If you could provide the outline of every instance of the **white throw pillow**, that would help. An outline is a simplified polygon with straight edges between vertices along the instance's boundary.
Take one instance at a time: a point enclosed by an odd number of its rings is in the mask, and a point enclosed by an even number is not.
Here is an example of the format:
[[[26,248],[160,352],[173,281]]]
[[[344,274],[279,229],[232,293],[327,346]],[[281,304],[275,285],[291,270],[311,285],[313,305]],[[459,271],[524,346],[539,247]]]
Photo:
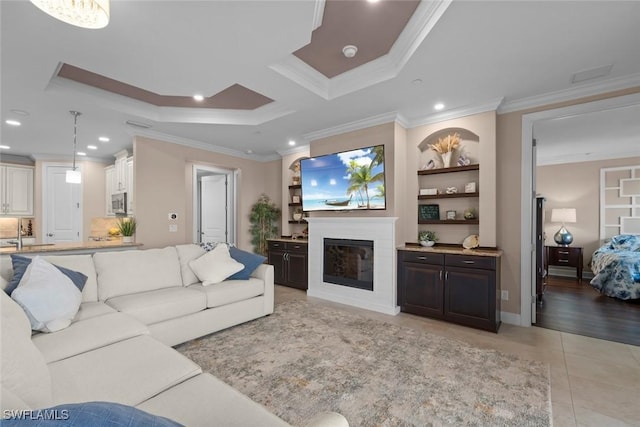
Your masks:
[[[79,309],[82,299],[82,294],[69,278],[54,266],[37,255],[26,270],[17,287],[10,296],[22,307],[30,321],[32,329],[44,332],[53,332],[68,327]]]
[[[231,258],[227,245],[222,244],[217,246],[212,250],[206,253],[195,260],[189,261],[189,265],[195,274],[202,283],[203,286],[221,282],[232,275],[244,269],[244,265]]]

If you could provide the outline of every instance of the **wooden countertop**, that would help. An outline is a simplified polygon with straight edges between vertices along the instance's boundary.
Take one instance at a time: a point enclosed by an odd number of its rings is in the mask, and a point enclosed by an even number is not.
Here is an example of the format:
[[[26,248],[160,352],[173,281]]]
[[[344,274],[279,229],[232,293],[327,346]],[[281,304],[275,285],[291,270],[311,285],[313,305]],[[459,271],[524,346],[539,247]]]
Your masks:
[[[288,237],[280,237],[282,238],[278,238],[266,239],[269,241],[287,242],[307,244],[308,243],[308,239],[303,239],[301,238],[295,239]]]
[[[424,247],[417,244],[414,245],[410,244],[409,244],[395,248],[399,250],[417,252],[440,253],[444,254],[467,255],[490,257],[495,257],[497,258],[502,256],[503,251],[499,249],[482,248],[470,249],[465,249],[461,246],[449,245],[437,245],[430,247]]]
[[[62,243],[49,245],[31,245],[25,246],[20,250],[18,250],[14,247],[8,247],[0,248],[0,254],[29,254],[40,253],[59,252],[82,251],[91,252],[96,250],[117,249],[124,249],[128,248],[135,249],[143,245],[140,243],[123,243],[119,240],[112,241],[95,241]]]

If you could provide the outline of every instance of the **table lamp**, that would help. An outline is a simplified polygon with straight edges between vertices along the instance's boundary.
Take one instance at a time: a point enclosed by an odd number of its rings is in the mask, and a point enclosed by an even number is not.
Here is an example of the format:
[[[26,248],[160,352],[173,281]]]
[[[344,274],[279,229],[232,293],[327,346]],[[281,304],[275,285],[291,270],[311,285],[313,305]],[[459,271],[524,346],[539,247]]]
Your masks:
[[[565,228],[565,223],[576,223],[576,208],[561,208],[559,209],[552,209],[551,216],[551,222],[558,222],[562,223],[562,226],[554,236],[554,241],[560,246],[569,246],[573,241],[573,237],[571,233]]]

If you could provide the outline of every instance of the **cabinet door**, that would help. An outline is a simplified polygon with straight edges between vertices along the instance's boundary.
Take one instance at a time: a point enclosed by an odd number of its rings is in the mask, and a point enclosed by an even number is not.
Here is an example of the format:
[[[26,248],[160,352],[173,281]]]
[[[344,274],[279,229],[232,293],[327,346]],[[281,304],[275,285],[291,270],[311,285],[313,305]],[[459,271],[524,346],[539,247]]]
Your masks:
[[[291,252],[287,252],[287,284],[292,287],[305,290],[308,288],[307,256],[305,253]]]
[[[268,263],[274,266],[274,283],[282,285],[286,285],[285,253],[284,250],[270,249],[268,253]]]
[[[21,216],[28,216],[33,215],[33,183],[34,171],[31,167],[5,166],[5,197],[2,203],[5,203],[4,212],[6,215]]]
[[[496,288],[496,276],[495,271],[470,268],[450,267],[446,266],[446,270],[444,290],[444,313],[446,318],[454,322],[489,330],[496,331],[496,306],[495,302]]]
[[[112,194],[116,192],[115,182],[116,178],[115,173],[115,169],[113,166],[105,167],[105,190],[106,216],[115,216],[112,208]]]
[[[134,211],[134,198],[133,163],[133,158],[129,158],[127,161],[126,187],[127,197],[127,214],[132,215]]]
[[[115,160],[115,192],[122,192],[126,191],[127,167],[127,157],[120,157]]]
[[[435,265],[423,264],[408,262],[402,262],[399,267],[400,301],[401,310],[405,312],[439,318],[443,316],[443,292],[442,267]]]

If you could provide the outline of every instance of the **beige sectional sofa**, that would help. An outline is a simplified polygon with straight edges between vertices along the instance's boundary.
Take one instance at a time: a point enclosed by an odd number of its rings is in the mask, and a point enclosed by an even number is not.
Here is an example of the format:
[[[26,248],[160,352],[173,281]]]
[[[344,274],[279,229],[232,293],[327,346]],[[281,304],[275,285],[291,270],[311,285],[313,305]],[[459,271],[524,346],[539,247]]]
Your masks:
[[[230,280],[204,287],[189,268],[189,261],[205,253],[198,245],[182,245],[160,249],[43,257],[50,263],[81,272],[88,277],[82,296],[80,309],[69,327],[53,333],[32,333],[29,321],[22,308],[1,291],[2,330],[1,403],[2,410],[20,410],[39,409],[61,404],[94,401],[114,402],[139,408],[150,413],[166,417],[188,426],[208,425],[241,426],[282,426],[288,424],[215,377],[202,372],[200,367],[174,350],[170,346],[272,313],[274,301],[273,266],[261,264],[247,280]],[[309,421],[312,425],[343,426],[349,425],[340,414],[328,413]],[[12,273],[4,261],[0,273],[3,289]]]

